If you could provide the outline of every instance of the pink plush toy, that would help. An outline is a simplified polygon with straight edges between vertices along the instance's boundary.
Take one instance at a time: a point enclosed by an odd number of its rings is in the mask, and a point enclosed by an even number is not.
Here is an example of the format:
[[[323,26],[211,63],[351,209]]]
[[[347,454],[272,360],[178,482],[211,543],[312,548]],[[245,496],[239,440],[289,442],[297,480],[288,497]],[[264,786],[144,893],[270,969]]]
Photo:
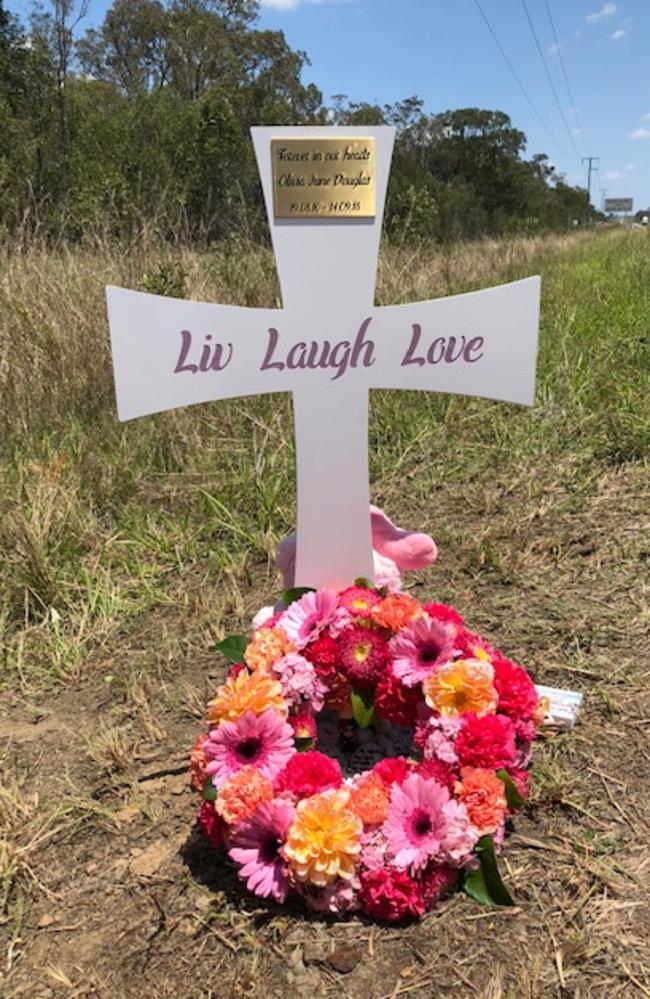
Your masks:
[[[437,547],[432,538],[425,534],[413,532],[396,527],[381,509],[371,505],[370,509],[375,581],[378,586],[384,586],[394,592],[401,590],[402,583],[400,570],[410,570],[424,568],[432,564],[437,559]],[[291,588],[294,584],[296,548],[296,536],[294,532],[280,544],[277,555],[277,564],[283,576],[285,588]]]

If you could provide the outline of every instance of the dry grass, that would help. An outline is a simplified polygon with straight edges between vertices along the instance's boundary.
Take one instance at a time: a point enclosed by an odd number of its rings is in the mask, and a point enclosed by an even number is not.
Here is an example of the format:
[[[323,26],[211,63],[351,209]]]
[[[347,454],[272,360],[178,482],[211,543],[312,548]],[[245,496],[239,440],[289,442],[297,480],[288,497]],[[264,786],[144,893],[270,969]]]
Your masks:
[[[2,625],[0,927],[4,945],[0,992],[12,997],[99,996],[103,999],[286,996],[412,997],[453,996],[511,999],[650,996],[650,865],[645,852],[650,812],[643,789],[649,775],[648,453],[650,421],[647,390],[650,260],[645,233],[615,233],[459,247],[447,253],[384,247],[377,299],[388,302],[431,297],[543,270],[544,300],[538,403],[530,413],[491,403],[408,393],[375,393],[371,421],[372,493],[399,521],[433,532],[442,550],[437,567],[412,579],[413,590],[456,603],[474,625],[528,665],[541,682],[584,689],[587,707],[575,733],[537,745],[535,794],[505,852],[506,877],[519,903],[514,911],[483,910],[459,895],[414,927],[384,929],[359,921],[338,925],[261,905],[242,893],[233,875],[191,833],[193,805],[183,768],[206,699],[223,672],[210,647],[227,631],[240,629],[276,586],[271,553],[293,521],[293,449],[289,404],[282,397],[217,404],[119,426],[114,419],[102,286],[106,282],[257,306],[278,301],[272,257],[265,251],[236,244],[209,255],[109,248],[7,257],[0,266],[0,419],[5,424],[0,457],[0,621]]]

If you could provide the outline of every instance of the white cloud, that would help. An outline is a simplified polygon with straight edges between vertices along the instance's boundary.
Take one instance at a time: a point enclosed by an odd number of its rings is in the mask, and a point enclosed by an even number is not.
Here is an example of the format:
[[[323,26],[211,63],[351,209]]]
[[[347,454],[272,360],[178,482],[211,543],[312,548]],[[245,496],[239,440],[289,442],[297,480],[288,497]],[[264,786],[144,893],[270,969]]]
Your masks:
[[[605,18],[611,17],[617,13],[618,9],[617,5],[612,2],[606,2],[601,9],[590,14],[586,17],[586,21],[593,24]]]
[[[629,134],[629,138],[635,140],[650,139],[650,130],[644,127],[640,127]]]
[[[604,175],[604,179],[610,181],[614,181],[619,180],[624,176],[621,172],[617,170],[613,170],[605,173]]]
[[[630,172],[635,171],[636,169],[636,164],[632,163],[628,163],[625,167],[625,171]]]
[[[552,56],[556,56],[560,53],[564,51],[564,44],[560,42],[561,43],[555,44],[551,44],[548,49],[548,53]]]
[[[646,121],[650,121],[650,112],[648,112],[643,115],[643,120]]]
[[[618,29],[610,35],[610,40],[616,41],[620,40],[626,36],[627,32],[623,29]]]

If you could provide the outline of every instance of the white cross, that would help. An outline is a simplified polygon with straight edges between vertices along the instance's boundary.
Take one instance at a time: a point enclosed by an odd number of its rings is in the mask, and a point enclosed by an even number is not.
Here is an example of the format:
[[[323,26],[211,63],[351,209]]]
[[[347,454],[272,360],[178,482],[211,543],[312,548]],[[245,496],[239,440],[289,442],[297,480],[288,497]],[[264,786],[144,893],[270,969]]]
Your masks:
[[[367,442],[369,388],[416,389],[490,398],[531,405],[534,393],[540,287],[538,276],[483,291],[430,301],[378,308],[374,304],[377,259],[394,138],[393,128],[274,128],[252,129],[278,269],[284,307],[280,310],[245,308],[177,300],[111,287],[107,291],[118,413],[123,420],[205,401],[282,391],[293,392],[298,492],[296,586],[342,587],[360,576],[373,577],[370,525]],[[271,142],[272,138],[374,137],[376,153],[376,217],[368,220],[280,220],[273,217]]]

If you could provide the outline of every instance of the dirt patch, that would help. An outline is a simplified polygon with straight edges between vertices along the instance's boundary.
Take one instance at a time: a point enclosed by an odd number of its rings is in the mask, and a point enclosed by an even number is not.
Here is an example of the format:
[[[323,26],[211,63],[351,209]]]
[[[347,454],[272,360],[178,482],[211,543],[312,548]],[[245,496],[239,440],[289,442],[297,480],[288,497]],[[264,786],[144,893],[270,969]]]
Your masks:
[[[540,470],[508,487],[452,484],[436,496],[436,533],[444,539],[439,566],[414,580],[414,590],[456,603],[474,625],[529,666],[540,683],[578,687],[587,695],[579,727],[571,734],[541,740],[536,747],[534,796],[509,840],[502,866],[518,905],[512,910],[486,910],[456,894],[418,924],[386,928],[357,918],[341,924],[260,903],[244,891],[230,867],[204,844],[194,828],[196,802],[187,784],[186,759],[200,724],[201,707],[224,668],[205,647],[206,623],[211,613],[202,576],[183,576],[184,604],[151,610],[135,632],[116,636],[102,651],[102,667],[72,686],[2,696],[0,711],[6,794],[7,849],[14,871],[4,926],[3,996],[22,998],[99,996],[103,999],[171,999],[308,996],[386,999],[455,996],[519,999],[650,995],[650,862],[644,847],[650,833],[650,808],[644,789],[650,776],[650,713],[647,598],[647,482],[645,469],[632,465],[602,472],[577,503],[569,469],[540,486]],[[259,565],[238,611],[239,625],[270,593],[268,571]],[[122,692],[133,663],[149,677],[145,709]],[[414,526],[431,527],[427,491],[402,518]],[[160,640],[161,633],[182,636],[171,649]],[[106,666],[113,677],[107,691]]]

